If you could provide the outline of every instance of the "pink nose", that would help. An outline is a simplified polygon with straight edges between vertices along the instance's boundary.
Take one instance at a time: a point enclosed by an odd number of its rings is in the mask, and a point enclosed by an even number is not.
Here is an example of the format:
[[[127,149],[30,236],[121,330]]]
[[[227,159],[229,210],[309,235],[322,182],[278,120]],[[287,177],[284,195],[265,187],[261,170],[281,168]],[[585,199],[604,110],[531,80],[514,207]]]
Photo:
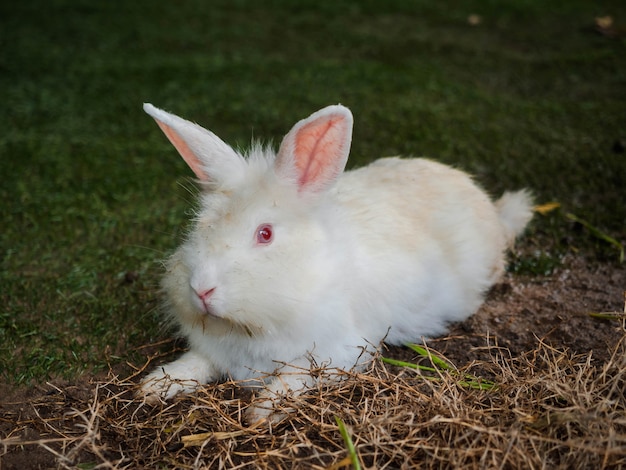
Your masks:
[[[215,287],[210,289],[195,293],[197,294],[197,295],[204,304],[206,304],[215,291]]]

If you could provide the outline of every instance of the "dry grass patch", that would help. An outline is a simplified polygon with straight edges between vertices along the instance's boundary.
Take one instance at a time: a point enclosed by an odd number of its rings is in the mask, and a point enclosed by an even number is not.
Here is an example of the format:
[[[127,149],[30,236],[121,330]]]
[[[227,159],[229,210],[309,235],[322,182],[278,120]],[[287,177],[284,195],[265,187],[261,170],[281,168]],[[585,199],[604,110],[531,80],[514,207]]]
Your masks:
[[[435,380],[424,380],[419,370],[389,366],[376,358],[367,373],[340,373],[340,382],[322,384],[303,396],[285,399],[282,405],[289,414],[283,422],[271,428],[261,427],[251,428],[243,424],[243,411],[254,398],[232,381],[207,387],[191,397],[183,397],[158,409],[133,399],[136,377],[122,380],[110,374],[109,380],[92,383],[90,387],[55,387],[30,401],[5,405],[0,450],[4,468],[18,468],[25,453],[41,452],[41,467],[85,468],[346,468],[357,463],[364,468],[615,468],[626,465],[626,339],[621,338],[608,362],[594,365],[591,355],[579,355],[539,342],[534,350],[514,358],[503,348],[489,347],[490,360],[473,363],[459,370],[434,370]],[[467,386],[462,379],[468,375],[494,381],[496,386],[487,391]],[[352,459],[347,445],[350,441],[354,448]],[[340,431],[340,422],[345,426],[344,437]]]

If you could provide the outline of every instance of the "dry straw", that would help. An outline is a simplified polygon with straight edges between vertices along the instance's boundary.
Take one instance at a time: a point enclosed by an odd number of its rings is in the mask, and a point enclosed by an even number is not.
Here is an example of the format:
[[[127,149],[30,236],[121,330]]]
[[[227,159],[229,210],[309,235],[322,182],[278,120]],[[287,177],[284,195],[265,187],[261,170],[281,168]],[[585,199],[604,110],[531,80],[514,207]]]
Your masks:
[[[626,466],[626,339],[619,341],[608,363],[596,365],[590,355],[575,355],[539,341],[535,349],[518,357],[511,357],[506,350],[491,346],[488,360],[459,369],[437,367],[437,360],[431,360],[432,371],[389,365],[376,357],[367,371],[360,373],[329,371],[342,380],[322,383],[303,396],[286,398],[280,405],[289,416],[276,426],[251,428],[244,424],[243,414],[253,397],[232,381],[206,387],[193,396],[179,398],[170,404],[152,408],[133,398],[137,377],[121,380],[111,374],[107,381],[92,383],[90,394],[55,388],[30,403],[10,408],[4,419],[15,422],[11,432],[0,440],[0,453],[6,462],[24,452],[45,450],[53,467],[68,468],[327,468],[524,468],[532,469],[615,468]],[[495,384],[487,388],[467,386],[467,377]],[[439,357],[435,351],[425,349],[432,358]],[[425,373],[437,380],[424,380]]]

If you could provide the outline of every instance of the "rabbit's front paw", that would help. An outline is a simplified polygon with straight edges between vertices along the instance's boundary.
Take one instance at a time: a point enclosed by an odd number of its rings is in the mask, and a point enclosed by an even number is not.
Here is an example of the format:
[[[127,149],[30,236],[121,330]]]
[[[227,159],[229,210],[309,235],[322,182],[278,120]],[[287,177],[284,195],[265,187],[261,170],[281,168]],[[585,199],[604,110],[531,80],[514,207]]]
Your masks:
[[[246,422],[253,427],[258,425],[263,426],[275,425],[285,420],[291,411],[283,407],[279,407],[280,401],[276,400],[268,399],[251,404],[246,410],[244,417]]]
[[[156,403],[170,399],[180,393],[188,394],[194,392],[200,385],[211,381],[214,377],[213,369],[207,359],[191,351],[185,354],[175,361],[157,368],[143,379],[140,390],[139,395],[149,403]]]
[[[267,384],[264,389],[260,391],[258,396],[245,411],[245,421],[251,425],[275,425],[282,421],[296,410],[287,403],[293,403],[292,399],[299,395],[305,389],[304,385],[307,379],[299,375],[290,376],[285,374]]]
[[[186,394],[195,391],[200,384],[194,380],[183,380],[174,378],[160,370],[157,370],[147,376],[142,382],[139,394],[148,404],[156,404],[168,400],[180,393]]]

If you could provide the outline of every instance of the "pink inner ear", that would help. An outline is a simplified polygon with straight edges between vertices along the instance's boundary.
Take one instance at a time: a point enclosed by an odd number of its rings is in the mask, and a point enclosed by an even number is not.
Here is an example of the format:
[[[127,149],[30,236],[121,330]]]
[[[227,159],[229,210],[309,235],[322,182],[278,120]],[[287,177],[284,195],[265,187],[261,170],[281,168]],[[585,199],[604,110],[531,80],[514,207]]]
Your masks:
[[[298,170],[300,187],[304,187],[311,183],[325,182],[333,179],[343,170],[342,166],[337,165],[337,161],[345,151],[346,140],[345,136],[347,131],[345,120],[342,116],[337,116],[315,121],[306,124],[299,129],[295,138],[295,164]]]
[[[172,128],[157,119],[156,121],[158,125],[197,177],[201,180],[205,181],[209,179],[205,172],[199,158],[194,153],[183,139]]]

